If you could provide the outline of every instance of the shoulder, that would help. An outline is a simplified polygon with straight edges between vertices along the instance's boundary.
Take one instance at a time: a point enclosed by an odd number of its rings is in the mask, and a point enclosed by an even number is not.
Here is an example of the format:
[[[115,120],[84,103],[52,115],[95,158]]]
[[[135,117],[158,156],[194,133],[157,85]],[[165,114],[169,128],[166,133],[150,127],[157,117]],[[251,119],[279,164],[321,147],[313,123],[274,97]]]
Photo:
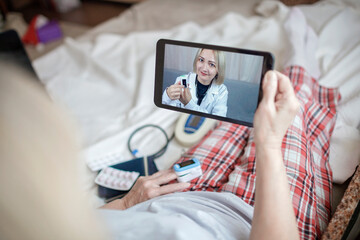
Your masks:
[[[228,93],[228,92],[227,88],[225,84],[222,84],[218,85],[213,83],[212,86],[214,91],[216,91],[220,94],[224,94]]]
[[[220,90],[225,91],[227,91],[227,88],[225,84],[220,84],[222,85],[218,85]]]

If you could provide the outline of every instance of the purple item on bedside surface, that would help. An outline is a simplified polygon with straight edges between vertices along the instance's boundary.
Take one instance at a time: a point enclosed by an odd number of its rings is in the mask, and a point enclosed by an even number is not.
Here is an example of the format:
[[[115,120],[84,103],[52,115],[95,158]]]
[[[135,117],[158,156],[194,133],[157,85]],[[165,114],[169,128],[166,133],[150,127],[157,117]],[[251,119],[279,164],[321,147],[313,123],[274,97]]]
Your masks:
[[[39,41],[42,43],[46,43],[62,38],[63,35],[59,25],[57,21],[52,20],[43,26],[37,29],[37,33],[39,38]]]

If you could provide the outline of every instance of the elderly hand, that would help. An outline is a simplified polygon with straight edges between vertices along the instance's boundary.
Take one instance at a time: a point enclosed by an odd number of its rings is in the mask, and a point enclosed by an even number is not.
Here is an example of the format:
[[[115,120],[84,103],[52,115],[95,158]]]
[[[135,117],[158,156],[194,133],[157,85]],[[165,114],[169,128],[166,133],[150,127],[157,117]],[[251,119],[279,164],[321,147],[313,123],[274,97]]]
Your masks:
[[[263,97],[255,114],[254,119],[254,140],[257,148],[276,149],[280,149],[284,135],[294,118],[300,106],[295,94],[291,83],[288,77],[276,71],[268,71],[265,75],[262,88],[263,90]]]
[[[133,206],[137,204],[161,195],[165,195],[166,194],[184,190],[190,186],[190,183],[179,183],[167,184],[173,180],[177,177],[175,173],[172,169],[160,171],[150,176],[144,177],[139,177],[132,188],[127,195],[121,199],[115,200],[101,207],[105,209],[111,209],[124,210]]]
[[[171,100],[176,100],[180,99],[181,93],[182,95],[182,91],[184,88],[184,86],[180,84],[182,83],[180,82],[177,83],[170,86],[166,89],[166,92],[168,96]]]
[[[254,121],[254,136],[256,155],[256,168],[255,205],[250,239],[300,239],[290,193],[290,189],[282,154],[281,147],[284,136],[299,108],[299,103],[296,97],[292,86],[288,77],[276,71],[268,71],[265,75],[262,87],[263,91],[263,97],[255,114]]]
[[[180,183],[166,184],[173,180],[177,177],[174,171],[170,169],[171,170],[163,170],[156,173],[150,176],[144,177],[139,177],[138,179],[130,191],[123,199],[125,208],[128,208],[137,204],[153,198],[158,196],[183,190],[189,187],[191,183]]]

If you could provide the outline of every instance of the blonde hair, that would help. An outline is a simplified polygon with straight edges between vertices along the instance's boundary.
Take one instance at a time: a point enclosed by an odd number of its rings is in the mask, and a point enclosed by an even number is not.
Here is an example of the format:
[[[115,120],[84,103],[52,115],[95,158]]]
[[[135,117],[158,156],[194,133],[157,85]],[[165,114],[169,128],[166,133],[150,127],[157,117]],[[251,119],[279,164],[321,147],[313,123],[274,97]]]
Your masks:
[[[26,73],[13,66],[4,65],[4,62],[0,62],[1,73],[0,88],[0,211],[0,239],[103,239],[108,236],[100,221],[96,220],[95,212],[90,206],[80,185],[78,172],[79,150],[79,143],[74,135],[76,131],[71,122],[60,108],[52,103],[39,84]]]
[[[216,84],[219,85],[223,84],[225,77],[225,57],[223,52],[218,50],[208,49],[211,50],[215,53],[214,54],[217,65],[217,74],[214,79]],[[196,65],[198,60],[201,53],[204,49],[202,48],[198,50],[195,56],[193,64],[193,72],[196,72]]]

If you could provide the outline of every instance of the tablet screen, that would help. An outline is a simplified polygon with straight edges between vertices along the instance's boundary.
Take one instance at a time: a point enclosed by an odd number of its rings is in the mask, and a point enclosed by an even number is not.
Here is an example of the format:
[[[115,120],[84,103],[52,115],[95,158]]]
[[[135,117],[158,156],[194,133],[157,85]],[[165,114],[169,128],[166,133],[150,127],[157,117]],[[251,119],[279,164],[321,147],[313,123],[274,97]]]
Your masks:
[[[252,126],[254,115],[261,96],[261,84],[264,73],[273,67],[273,59],[270,53],[208,45],[189,43],[167,40],[160,40],[157,50],[157,58],[155,90],[155,102],[157,106],[217,119]]]

